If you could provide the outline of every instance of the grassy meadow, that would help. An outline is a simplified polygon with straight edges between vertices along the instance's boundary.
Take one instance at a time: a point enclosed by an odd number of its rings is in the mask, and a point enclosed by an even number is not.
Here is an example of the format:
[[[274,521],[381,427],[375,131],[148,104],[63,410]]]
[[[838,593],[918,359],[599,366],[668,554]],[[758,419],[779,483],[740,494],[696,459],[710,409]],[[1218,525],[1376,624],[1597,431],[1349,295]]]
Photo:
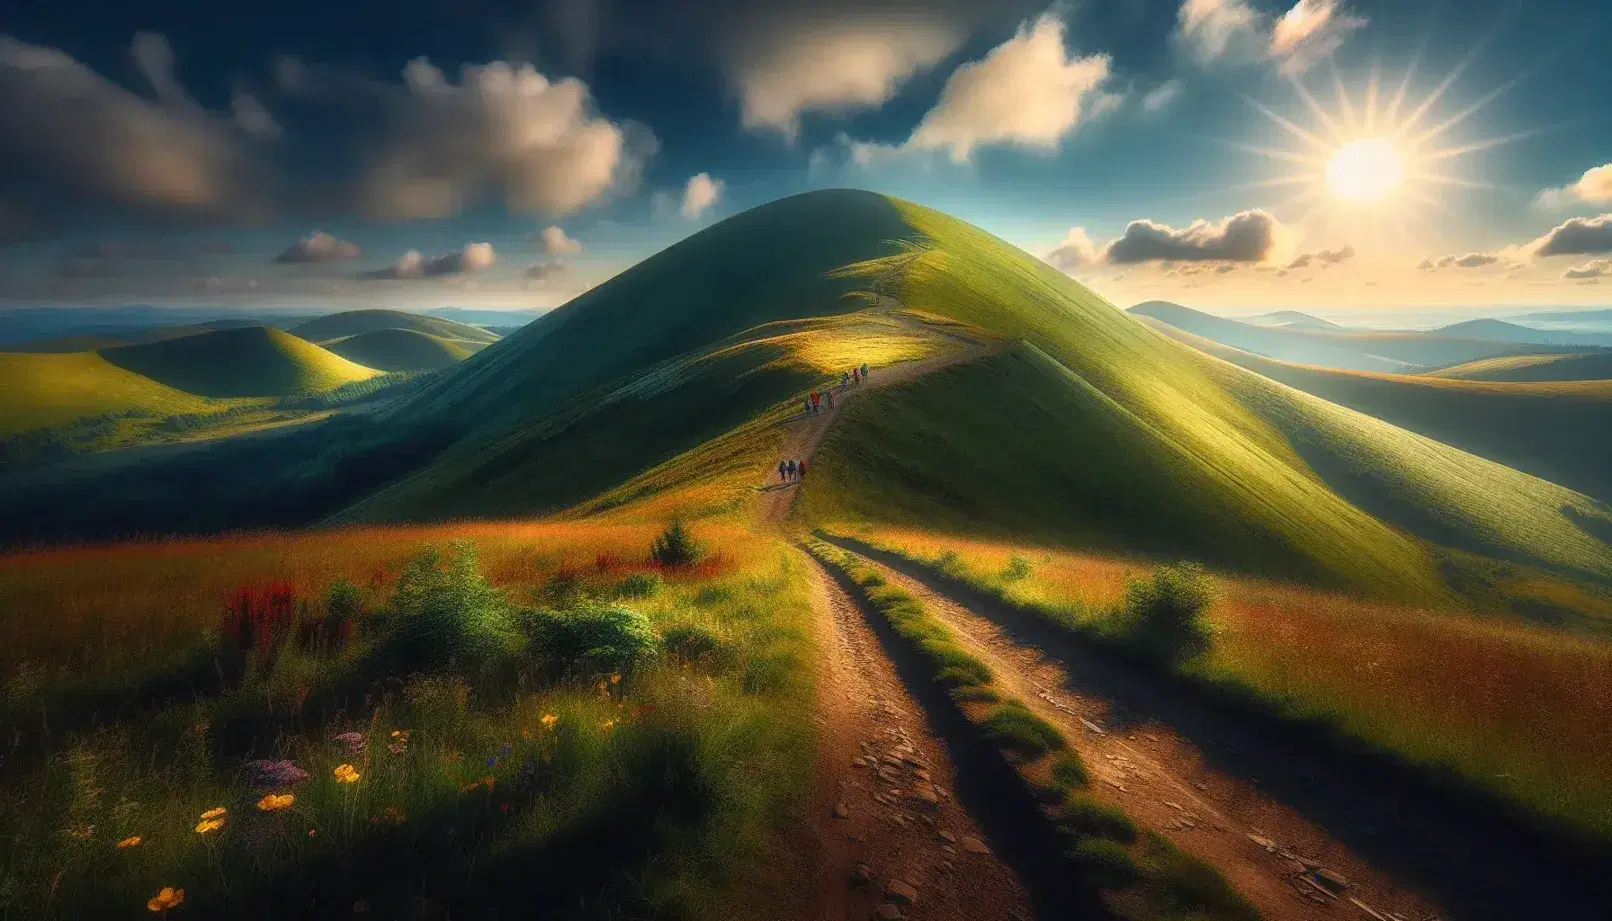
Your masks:
[[[201,916],[334,917],[507,912],[588,916],[751,917],[774,831],[798,809],[811,759],[811,647],[804,565],[786,546],[710,522],[691,529],[706,552],[690,566],[650,552],[666,523],[477,524],[231,535],[214,539],[69,547],[0,556],[0,664],[8,738],[0,785],[7,835],[0,843],[0,918],[127,918],[183,889],[184,911]]]
[[[1213,631],[1207,652],[1179,666],[1189,673],[1240,692],[1250,692],[1293,718],[1323,720],[1355,738],[1421,765],[1449,768],[1466,780],[1599,840],[1612,839],[1612,650],[1606,643],[1520,622],[1385,604],[1275,582],[1216,575],[1210,619]],[[929,564],[1079,630],[1111,631],[1128,582],[1149,572],[1149,562],[917,530],[882,528],[846,533]]]

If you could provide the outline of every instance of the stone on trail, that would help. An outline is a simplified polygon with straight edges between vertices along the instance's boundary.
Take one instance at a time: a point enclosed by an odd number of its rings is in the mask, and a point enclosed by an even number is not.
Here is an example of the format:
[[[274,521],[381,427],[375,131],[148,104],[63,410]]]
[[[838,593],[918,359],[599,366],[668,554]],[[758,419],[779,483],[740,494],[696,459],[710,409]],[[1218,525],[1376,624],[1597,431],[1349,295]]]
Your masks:
[[[1334,892],[1340,892],[1351,885],[1347,879],[1337,872],[1324,867],[1312,870],[1312,875],[1323,885]]]
[[[916,889],[910,884],[900,880],[891,880],[886,883],[885,894],[889,901],[902,905],[910,905],[916,903],[918,896]]]
[[[834,807],[833,814],[836,819],[849,819],[849,810],[846,804],[840,803]]]
[[[990,848],[979,839],[974,837],[963,837],[961,840],[961,845],[966,852],[973,854],[986,855],[991,853]]]
[[[872,877],[872,869],[867,863],[858,863],[853,866],[850,875],[850,880],[855,885],[864,885],[871,881]]]
[[[1249,834],[1248,837],[1253,843],[1271,853],[1275,853],[1277,849],[1276,842],[1257,834]]]
[[[902,921],[905,917],[898,907],[889,903],[882,903],[875,908],[874,917],[880,921]]]
[[[943,841],[949,844],[955,844],[957,840],[955,834],[948,830],[942,830],[938,832],[938,838]]]

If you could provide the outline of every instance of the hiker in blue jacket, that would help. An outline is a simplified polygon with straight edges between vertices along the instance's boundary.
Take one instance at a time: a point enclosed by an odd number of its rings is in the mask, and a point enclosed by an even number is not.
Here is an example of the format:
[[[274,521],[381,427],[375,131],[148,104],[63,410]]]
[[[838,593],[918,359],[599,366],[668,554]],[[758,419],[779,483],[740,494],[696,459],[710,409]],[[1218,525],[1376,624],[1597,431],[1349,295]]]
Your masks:
[[[795,460],[791,459],[787,463],[789,480],[795,479],[797,467]]]
[[[787,479],[787,466],[786,461],[780,459],[778,466],[778,470],[780,477],[780,481],[783,481]]]

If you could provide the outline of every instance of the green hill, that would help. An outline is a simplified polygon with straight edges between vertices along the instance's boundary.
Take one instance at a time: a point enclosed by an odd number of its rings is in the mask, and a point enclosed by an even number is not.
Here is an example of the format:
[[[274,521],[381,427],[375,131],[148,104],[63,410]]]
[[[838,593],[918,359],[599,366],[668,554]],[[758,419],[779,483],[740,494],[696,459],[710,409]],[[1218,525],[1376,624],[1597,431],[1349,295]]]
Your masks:
[[[1419,375],[1397,375],[1339,371],[1277,361],[1230,348],[1160,325],[1161,331],[1187,344],[1276,381],[1605,501],[1612,501],[1612,466],[1605,462],[1612,445],[1612,380],[1521,382],[1494,382]],[[1580,360],[1597,356],[1559,356],[1564,360]]]
[[[1605,380],[1612,379],[1612,350],[1572,354],[1532,354],[1500,357],[1464,363],[1428,372],[1425,376],[1441,378],[1480,381],[1545,382],[1556,381]]]
[[[1184,554],[1236,568],[1435,604],[1468,591],[1483,558],[1572,580],[1612,581],[1612,548],[1599,537],[1612,523],[1595,500],[1265,380],[1157,334],[1027,253],[939,212],[869,193],[831,190],[778,201],[717,224],[635,267],[449,371],[392,415],[392,421],[455,425],[459,441],[429,465],[350,509],[338,520],[389,520],[475,514],[520,515],[571,508],[573,515],[624,504],[696,513],[735,508],[774,462],[798,394],[827,381],[886,326],[942,348],[945,333],[890,313],[892,293],[910,310],[972,330],[975,339],[1002,343],[985,357],[859,398],[830,433],[794,512],[804,521],[869,518],[963,527],[1151,553]]]
[[[73,353],[0,353],[0,430],[0,438],[35,429],[59,426],[87,416],[134,412],[158,416],[209,411],[216,408],[206,400],[120,367],[94,351]]]
[[[323,390],[376,376],[379,372],[357,364],[284,331],[265,327],[246,327],[221,330],[153,343],[105,349],[98,353],[114,365],[174,389],[206,397],[268,397]]]
[[[366,309],[333,314],[313,319],[292,328],[291,333],[310,342],[323,344],[334,340],[390,329],[411,330],[445,339],[487,344],[498,340],[499,336],[479,327],[451,320],[394,310],[378,309]]]
[[[1570,346],[1526,346],[1496,339],[1404,331],[1379,332],[1313,329],[1295,326],[1263,327],[1215,316],[1165,301],[1149,301],[1130,307],[1130,314],[1155,319],[1200,337],[1260,355],[1291,362],[1348,370],[1408,373],[1496,356],[1528,352],[1572,350]]]
[[[387,372],[437,370],[451,366],[485,347],[488,343],[448,339],[415,330],[391,328],[372,331],[325,342],[322,347],[355,363]]]

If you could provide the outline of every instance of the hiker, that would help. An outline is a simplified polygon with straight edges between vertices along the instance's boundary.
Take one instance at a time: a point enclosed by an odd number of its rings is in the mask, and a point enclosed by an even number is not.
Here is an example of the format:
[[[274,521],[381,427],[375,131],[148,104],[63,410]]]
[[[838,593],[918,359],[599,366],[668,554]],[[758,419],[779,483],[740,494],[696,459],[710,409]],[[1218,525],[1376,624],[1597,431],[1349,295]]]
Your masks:
[[[802,459],[799,463],[798,472],[798,478],[803,480],[806,472],[806,462]]]
[[[835,406],[835,400],[833,391],[829,391],[827,394],[828,407],[831,412]]]
[[[858,369],[853,369],[852,374],[852,378],[854,383],[860,386],[861,380],[860,373]]]
[[[791,459],[787,462],[789,479],[793,480],[796,475],[797,468],[795,460]]]
[[[787,480],[787,464],[785,460],[780,460],[778,466],[778,470],[781,482]]]
[[[847,372],[842,371],[841,382],[841,390],[842,392],[848,387],[850,376]]]
[[[860,369],[862,378],[864,382],[867,380],[869,372],[869,368],[867,364],[863,363]]]
[[[809,398],[803,398],[803,414],[809,416],[811,413],[811,404]]]
[[[812,406],[814,415],[817,414],[819,406],[820,394],[814,391],[811,395]]]

